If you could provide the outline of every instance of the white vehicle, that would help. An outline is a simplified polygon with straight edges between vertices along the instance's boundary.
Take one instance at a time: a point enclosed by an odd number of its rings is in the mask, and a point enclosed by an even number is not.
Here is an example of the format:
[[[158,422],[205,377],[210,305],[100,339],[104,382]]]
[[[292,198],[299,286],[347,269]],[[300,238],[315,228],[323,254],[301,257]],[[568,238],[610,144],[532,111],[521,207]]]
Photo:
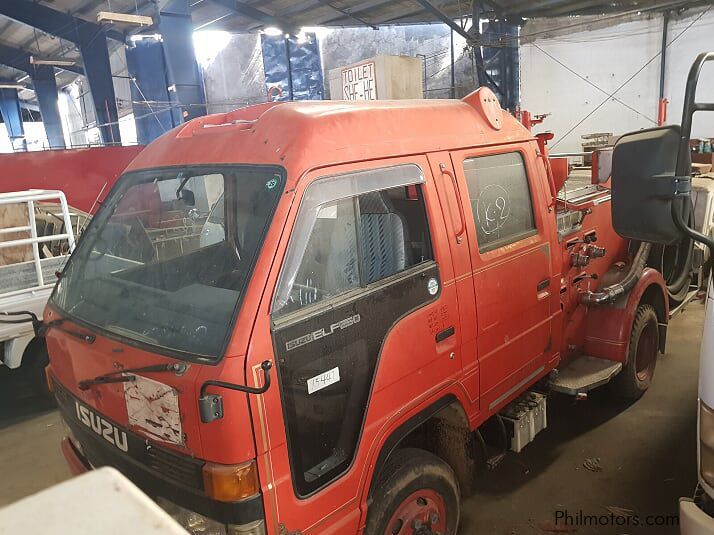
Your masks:
[[[700,111],[714,111],[714,103],[702,103],[695,100],[701,71],[707,61],[714,63],[714,53],[702,53],[697,57],[690,70],[687,81],[681,126],[671,125],[634,132],[621,137],[614,148],[612,170],[612,215],[613,227],[619,235],[634,240],[667,246],[675,244],[687,237],[705,246],[709,250],[708,259],[714,259],[714,240],[711,236],[710,222],[706,216],[699,227],[691,228],[691,211],[697,212],[694,190],[699,186],[691,178],[690,140],[694,113]],[[698,428],[698,473],[699,485],[693,499],[680,498],[680,531],[682,535],[714,535],[714,285],[710,276],[700,361]],[[706,183],[698,192],[700,217],[710,211],[711,200]]]
[[[0,364],[13,369],[22,368],[33,387],[44,393],[47,389],[44,369],[48,361],[44,338],[36,335],[35,326],[22,311],[31,312],[40,321],[47,301],[57,279],[55,274],[60,271],[75,245],[75,234],[74,229],[84,225],[83,214],[71,214],[63,192],[52,190],[29,190],[20,192],[0,193]]]
[[[714,282],[710,276],[706,305],[703,335],[700,353],[698,404],[698,476],[699,482],[693,498],[680,498],[680,529],[682,535],[714,535],[714,346]]]

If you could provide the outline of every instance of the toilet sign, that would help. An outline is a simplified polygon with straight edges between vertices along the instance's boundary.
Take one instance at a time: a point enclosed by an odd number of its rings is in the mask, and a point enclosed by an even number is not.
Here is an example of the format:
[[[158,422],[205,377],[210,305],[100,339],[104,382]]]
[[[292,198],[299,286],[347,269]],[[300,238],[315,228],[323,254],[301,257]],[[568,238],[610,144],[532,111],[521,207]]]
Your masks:
[[[345,100],[377,100],[377,93],[375,77],[375,62],[369,62],[359,65],[343,69],[341,73],[342,83],[342,98]]]

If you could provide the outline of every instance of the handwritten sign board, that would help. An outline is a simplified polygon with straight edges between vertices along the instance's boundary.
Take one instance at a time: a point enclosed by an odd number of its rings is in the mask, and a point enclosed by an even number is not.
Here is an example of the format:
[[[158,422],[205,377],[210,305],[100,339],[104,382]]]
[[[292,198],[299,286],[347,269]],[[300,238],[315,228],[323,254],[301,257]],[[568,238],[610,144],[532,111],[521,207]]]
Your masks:
[[[368,62],[359,65],[346,68],[341,71],[342,89],[342,98],[345,100],[377,100],[377,91],[374,62]]]

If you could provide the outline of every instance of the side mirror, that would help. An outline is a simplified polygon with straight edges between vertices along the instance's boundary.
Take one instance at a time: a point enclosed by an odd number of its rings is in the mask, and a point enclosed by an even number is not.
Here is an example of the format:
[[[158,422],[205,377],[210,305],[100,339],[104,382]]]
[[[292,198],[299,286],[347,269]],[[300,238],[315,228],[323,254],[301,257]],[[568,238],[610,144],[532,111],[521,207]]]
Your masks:
[[[691,190],[691,176],[676,176],[681,135],[680,126],[666,126],[626,134],[619,139],[614,148],[612,160],[612,217],[613,227],[619,235],[635,240],[670,245],[680,240],[684,235],[673,219],[672,210],[673,203],[681,203]]]
[[[193,191],[183,188],[180,193],[180,199],[188,206],[195,206],[195,195]]]

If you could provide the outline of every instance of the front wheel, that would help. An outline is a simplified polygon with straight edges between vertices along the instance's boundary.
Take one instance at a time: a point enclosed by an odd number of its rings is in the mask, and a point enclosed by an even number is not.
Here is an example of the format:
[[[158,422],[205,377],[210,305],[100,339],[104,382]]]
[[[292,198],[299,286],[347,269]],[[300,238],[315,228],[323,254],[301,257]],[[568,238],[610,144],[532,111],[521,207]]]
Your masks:
[[[448,464],[436,456],[424,450],[413,448],[405,448],[396,451],[390,456],[371,492],[365,534],[373,535],[456,535],[460,513],[460,494],[455,474]]]
[[[617,394],[625,399],[636,400],[640,398],[649,387],[653,379],[659,348],[659,330],[657,314],[653,306],[648,304],[641,304],[637,309],[630,337],[628,349],[628,359],[627,364],[615,379],[614,385]]]

